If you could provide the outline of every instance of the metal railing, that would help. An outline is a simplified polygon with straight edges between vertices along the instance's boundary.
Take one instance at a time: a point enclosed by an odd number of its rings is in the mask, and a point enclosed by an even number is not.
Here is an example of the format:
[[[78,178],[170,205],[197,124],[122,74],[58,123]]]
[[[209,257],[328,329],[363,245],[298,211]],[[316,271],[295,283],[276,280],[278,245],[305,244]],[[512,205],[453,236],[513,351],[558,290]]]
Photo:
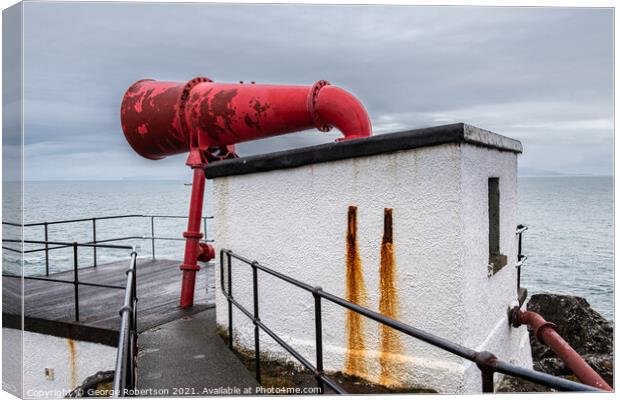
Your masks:
[[[186,219],[188,216],[168,215],[152,215],[130,214],[76,219],[24,224],[24,225],[3,221],[3,225],[19,227],[30,227],[43,226],[44,241],[31,240],[3,239],[3,249],[22,254],[45,252],[45,270],[43,275],[27,276],[3,273],[2,276],[74,285],[74,313],[76,322],[80,322],[79,295],[79,286],[88,286],[121,290],[125,291],[123,306],[119,309],[121,317],[113,387],[113,396],[122,397],[136,388],[136,366],[138,329],[137,322],[137,275],[136,271],[137,259],[136,246],[106,244],[112,242],[135,240],[149,240],[151,244],[151,256],[155,259],[155,244],[157,240],[172,241],[184,241],[184,238],[164,237],[155,236],[155,223],[157,219]],[[97,267],[97,249],[122,249],[131,250],[131,259],[127,272],[126,286],[109,285],[90,282],[83,282],[79,280],[79,262],[78,251],[80,247],[93,248],[93,264],[88,266]],[[102,240],[97,240],[97,221],[115,219],[127,219],[130,218],[150,218],[150,236],[129,236],[109,238]],[[76,223],[88,222],[92,223],[92,240],[85,243],[56,241],[49,241],[49,225]],[[50,251],[73,247],[73,280],[55,278],[50,278]],[[12,243],[38,245],[43,247],[31,249],[16,249],[10,246],[5,246],[4,243]],[[205,236],[207,231],[207,220],[214,218],[211,216],[202,217]],[[213,242],[205,237],[203,242]]]
[[[138,337],[137,324],[137,279],[136,275],[137,253],[134,246],[127,246],[96,244],[86,244],[61,242],[23,241],[6,239],[5,242],[36,244],[45,244],[47,247],[30,251],[43,251],[64,248],[73,247],[73,280],[68,280],[38,276],[26,276],[2,273],[3,277],[19,278],[65,284],[72,284],[74,288],[74,314],[76,323],[80,321],[79,295],[79,286],[86,286],[121,290],[125,292],[123,305],[120,310],[121,320],[120,324],[113,391],[122,397],[127,389],[131,390],[135,389],[136,377],[137,338]],[[109,285],[90,282],[83,282],[79,280],[78,247],[121,249],[131,250],[130,266],[127,272],[126,286]],[[22,253],[24,252],[11,248],[5,248],[11,251]],[[49,244],[55,246],[50,248]]]
[[[523,234],[529,228],[526,226],[521,224],[517,226],[516,234],[518,238],[518,251],[517,262],[515,265],[517,269],[517,289],[519,293],[521,286],[521,268],[523,264],[524,264],[528,257],[523,254],[522,248],[522,244]]]
[[[76,323],[80,321],[79,296],[79,290],[80,286],[86,286],[112,289],[125,290],[123,286],[103,284],[91,282],[84,282],[79,280],[79,263],[78,250],[80,247],[93,248],[122,249],[135,251],[134,246],[108,245],[102,244],[57,242],[41,241],[3,239],[3,242],[15,243],[38,244],[43,244],[47,247],[27,251],[23,251],[8,247],[3,246],[3,249],[24,254],[25,253],[38,252],[71,247],[73,248],[73,263],[72,267],[73,273],[73,280],[54,278],[49,278],[49,273],[44,276],[30,276],[2,273],[2,277],[18,278],[22,279],[42,281],[73,285],[74,291],[74,314]],[[50,244],[55,247],[49,247]]]
[[[322,393],[325,393],[325,384],[339,395],[347,392],[325,373],[323,363],[322,318],[321,303],[325,300],[436,347],[475,363],[480,371],[483,392],[494,392],[494,374],[499,373],[523,379],[555,389],[566,391],[599,391],[596,388],[540,372],[520,367],[498,359],[495,355],[486,351],[476,351],[408,325],[358,305],[327,292],[323,291],[321,287],[314,287],[266,267],[257,262],[246,258],[223,248],[220,252],[220,266],[221,290],[228,302],[228,346],[233,350],[233,306],[240,310],[254,324],[254,344],[256,379],[261,382],[260,355],[260,330],[266,333],[303,366],[313,374]],[[259,270],[312,294],[314,309],[316,365],[303,356],[268,327],[260,320],[258,294],[258,274]],[[250,311],[234,299],[232,280],[232,259],[238,260],[252,268],[253,284],[253,311]],[[224,258],[226,258],[227,274],[227,290],[224,280]]]
[[[80,243],[80,245],[92,245],[122,241],[137,240],[151,240],[151,254],[153,259],[155,259],[155,244],[156,240],[169,241],[184,241],[185,239],[181,237],[161,237],[155,236],[155,223],[157,219],[187,219],[187,216],[171,215],[155,215],[133,214],[126,215],[119,215],[99,217],[73,219],[21,224],[10,222],[2,222],[3,225],[18,227],[30,227],[43,226],[44,241],[39,241],[3,240],[3,242],[30,243],[38,243],[46,245],[43,249],[19,250],[3,245],[3,249],[7,250],[20,252],[24,254],[45,251],[45,276],[49,276],[50,272],[50,267],[49,251],[72,246],[74,244],[62,245],[55,245],[52,243],[61,243],[49,241],[49,225],[67,224],[89,222],[92,224],[92,230],[91,241]],[[143,218],[150,219],[150,236],[130,236],[110,238],[102,240],[97,240],[97,221],[117,219],[129,219],[132,218]],[[97,267],[97,248],[102,246],[93,246],[93,261],[92,266]],[[205,235],[207,231],[207,220],[214,218],[211,216],[202,217]],[[205,236],[202,242],[214,242]],[[53,244],[56,247],[48,247]]]
[[[137,341],[138,337],[137,318],[137,290],[136,279],[136,263],[137,255],[134,249],[131,254],[131,260],[130,265],[127,271],[127,279],[123,306],[120,309],[121,320],[113,386],[113,395],[116,397],[122,397],[126,395],[128,390],[131,391],[135,389],[136,381],[136,361],[138,350]]]

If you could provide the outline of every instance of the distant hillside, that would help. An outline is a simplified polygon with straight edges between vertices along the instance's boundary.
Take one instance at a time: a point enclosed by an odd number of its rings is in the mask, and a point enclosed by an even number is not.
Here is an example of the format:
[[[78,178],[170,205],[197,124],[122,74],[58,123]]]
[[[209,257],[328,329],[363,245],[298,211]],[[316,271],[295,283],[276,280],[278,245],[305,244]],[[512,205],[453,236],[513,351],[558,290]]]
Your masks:
[[[566,173],[562,173],[554,171],[539,169],[535,168],[519,167],[518,170],[518,177],[557,177],[580,176],[590,176],[590,174],[582,174]]]

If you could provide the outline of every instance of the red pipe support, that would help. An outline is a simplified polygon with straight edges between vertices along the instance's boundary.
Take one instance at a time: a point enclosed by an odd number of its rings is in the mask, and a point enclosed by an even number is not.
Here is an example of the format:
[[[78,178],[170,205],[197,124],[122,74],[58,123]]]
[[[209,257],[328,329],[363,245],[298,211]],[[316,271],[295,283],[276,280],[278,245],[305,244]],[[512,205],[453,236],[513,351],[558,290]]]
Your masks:
[[[577,352],[556,332],[555,325],[547,321],[540,314],[530,311],[524,311],[515,307],[511,318],[514,327],[518,327],[523,324],[528,326],[533,329],[538,340],[551,348],[558,357],[563,360],[566,365],[582,383],[607,391],[614,391],[604,380],[599,374],[595,372]]]
[[[187,308],[193,305],[195,281],[195,277],[196,273],[200,268],[197,264],[198,257],[201,252],[200,247],[200,240],[204,235],[200,232],[205,182],[205,174],[204,169],[200,166],[193,166],[193,172],[192,191],[191,195],[187,230],[183,235],[186,239],[184,260],[180,267],[183,272],[180,305],[181,308]]]

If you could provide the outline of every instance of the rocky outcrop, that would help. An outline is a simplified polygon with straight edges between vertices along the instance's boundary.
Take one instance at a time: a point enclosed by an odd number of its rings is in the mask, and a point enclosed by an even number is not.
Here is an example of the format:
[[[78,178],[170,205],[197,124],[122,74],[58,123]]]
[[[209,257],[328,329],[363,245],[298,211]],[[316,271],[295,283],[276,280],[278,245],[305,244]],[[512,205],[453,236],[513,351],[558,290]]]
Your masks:
[[[613,386],[613,324],[607,320],[591,307],[587,300],[581,297],[553,294],[538,294],[532,296],[527,305],[527,309],[539,314],[548,321],[556,324],[558,332],[586,361],[609,385]],[[535,336],[534,332],[530,331],[530,340],[535,370],[570,379],[576,380],[573,374],[549,347],[539,342]],[[506,377],[499,386],[498,391],[522,392],[541,391],[550,391],[545,387],[529,383],[516,378]]]
[[[592,308],[585,298],[573,296],[550,294],[538,294],[532,296],[527,306],[528,310],[539,314],[548,321],[556,324],[558,333],[581,355],[613,355],[613,325]],[[534,359],[541,360],[555,357],[552,351],[546,346],[537,341],[531,334],[532,354]]]
[[[112,383],[114,379],[114,375],[115,371],[100,371],[95,374],[86,378],[82,384],[70,392],[66,397],[70,398],[75,397],[109,397],[112,392]]]

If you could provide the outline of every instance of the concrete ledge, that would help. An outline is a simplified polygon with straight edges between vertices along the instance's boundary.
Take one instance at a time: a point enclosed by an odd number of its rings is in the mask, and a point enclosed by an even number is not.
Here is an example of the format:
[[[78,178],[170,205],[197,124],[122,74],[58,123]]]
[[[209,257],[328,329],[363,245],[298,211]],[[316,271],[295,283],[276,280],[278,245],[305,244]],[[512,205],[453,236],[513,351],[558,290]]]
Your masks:
[[[522,153],[522,146],[519,141],[482,129],[462,123],[452,124],[379,135],[367,138],[334,143],[330,143],[297,149],[210,163],[205,170],[207,179],[305,166],[305,165],[394,152],[416,148],[454,143],[458,144],[465,143],[488,148],[516,153]]]
[[[2,313],[2,327],[7,328],[21,330],[47,335],[87,342],[96,343],[115,347],[118,345],[119,333],[117,331],[74,323],[68,322],[48,320],[39,318],[24,317],[22,326],[22,317],[12,314]]]

